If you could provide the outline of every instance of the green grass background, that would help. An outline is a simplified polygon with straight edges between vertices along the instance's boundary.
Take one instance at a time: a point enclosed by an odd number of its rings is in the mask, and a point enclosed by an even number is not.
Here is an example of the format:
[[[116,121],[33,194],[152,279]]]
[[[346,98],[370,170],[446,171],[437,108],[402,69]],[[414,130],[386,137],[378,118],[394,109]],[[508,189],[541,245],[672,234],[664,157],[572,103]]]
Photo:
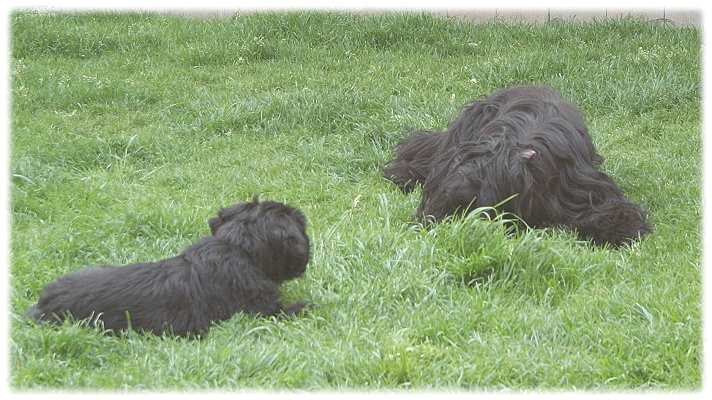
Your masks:
[[[116,389],[262,388],[344,389],[404,388],[473,389],[699,389],[701,385],[701,201],[700,34],[697,29],[623,20],[578,24],[472,24],[422,15],[361,16],[317,13],[268,13],[235,18],[200,20],[142,14],[43,15],[23,12],[11,15],[11,318],[10,355],[11,384],[13,388]],[[633,200],[649,210],[655,233],[628,249],[593,248],[565,232],[536,230],[509,237],[500,223],[469,218],[441,224],[429,231],[412,223],[420,193],[405,195],[379,175],[395,144],[412,129],[445,128],[462,105],[495,89],[517,84],[550,84],[583,110],[597,148],[606,158],[603,168]],[[208,232],[206,220],[219,208],[255,195],[296,205],[308,216],[313,255],[305,277],[284,286],[286,300],[306,300],[318,306],[300,319],[276,320],[237,315],[197,341],[130,334],[116,337],[70,325],[52,329],[33,326],[20,317],[46,284],[64,274],[89,265],[140,262],[172,256]]]

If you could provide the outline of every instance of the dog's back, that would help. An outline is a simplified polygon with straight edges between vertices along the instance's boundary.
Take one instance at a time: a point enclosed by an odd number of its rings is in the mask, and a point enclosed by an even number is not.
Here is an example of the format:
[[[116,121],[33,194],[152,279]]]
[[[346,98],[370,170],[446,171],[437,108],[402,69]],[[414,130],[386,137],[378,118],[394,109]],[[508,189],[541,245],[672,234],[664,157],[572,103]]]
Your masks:
[[[558,92],[547,86],[519,86],[496,91],[491,95],[476,101],[464,107],[459,116],[450,126],[448,130],[450,136],[444,147],[449,148],[458,146],[465,142],[500,133],[504,130],[508,130],[512,134],[519,135],[521,140],[536,135],[537,131],[550,130],[557,125],[567,125],[565,129],[557,129],[564,133],[576,132],[579,137],[563,139],[580,141],[587,154],[594,165],[602,164],[603,159],[595,150],[581,113],[574,105],[563,100]]]
[[[179,256],[156,263],[135,264],[119,267],[105,266],[88,268],[74,272],[59,278],[45,287],[38,302],[27,310],[26,316],[36,321],[60,322],[70,316],[75,320],[88,320],[91,327],[99,316],[104,327],[110,330],[118,330],[125,329],[132,323],[138,326],[154,326],[157,321],[146,323],[142,320],[148,309],[159,305],[166,294],[158,288],[150,291],[144,290],[151,282],[163,282],[166,286],[183,266]]]

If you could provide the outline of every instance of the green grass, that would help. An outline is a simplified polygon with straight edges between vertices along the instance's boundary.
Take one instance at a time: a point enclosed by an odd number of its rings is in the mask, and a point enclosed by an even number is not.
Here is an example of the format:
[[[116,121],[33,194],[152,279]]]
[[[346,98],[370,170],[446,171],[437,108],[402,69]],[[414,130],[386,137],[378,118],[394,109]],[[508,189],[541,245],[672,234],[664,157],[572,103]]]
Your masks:
[[[698,390],[701,386],[701,100],[699,31],[628,20],[537,25],[495,23],[478,25],[419,15],[356,16],[345,14],[289,13],[206,20],[184,19],[142,14],[45,15],[19,12],[11,16],[12,183],[10,380],[14,389],[394,389],[563,389],[618,390],[639,389]],[[404,195],[379,175],[395,143],[412,129],[444,128],[462,105],[497,88],[526,83],[552,85],[584,110],[597,149],[607,158],[603,167],[632,199],[648,208],[655,232],[633,247],[619,250],[591,247],[565,232],[536,230],[509,236],[501,222],[464,218],[426,230],[412,223],[419,193]],[[255,195],[296,205],[307,214],[314,252],[305,277],[284,286],[286,300],[305,300],[318,305],[301,319],[276,320],[237,315],[197,341],[137,335],[109,336],[73,325],[41,329],[22,320],[22,313],[54,278],[89,265],[140,262],[172,256],[208,232],[206,220],[219,208]]]

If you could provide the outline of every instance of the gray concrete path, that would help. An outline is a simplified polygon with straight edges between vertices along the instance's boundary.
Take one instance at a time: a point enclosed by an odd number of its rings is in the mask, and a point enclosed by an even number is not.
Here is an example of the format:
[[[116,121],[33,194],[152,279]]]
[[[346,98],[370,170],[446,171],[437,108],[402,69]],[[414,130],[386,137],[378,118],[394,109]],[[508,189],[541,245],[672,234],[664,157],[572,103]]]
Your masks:
[[[684,25],[702,26],[702,13],[698,10],[677,10],[663,9],[657,10],[589,9],[575,10],[549,9],[527,10],[503,9],[460,9],[438,10],[388,10],[348,9],[342,11],[366,15],[380,14],[390,12],[425,12],[448,17],[460,18],[477,22],[487,22],[495,20],[512,21],[526,21],[540,23],[562,21],[588,21],[621,18],[630,16],[658,23],[670,23],[676,25]],[[155,10],[161,14],[166,15],[187,16],[205,18],[252,14],[262,10],[200,9],[184,9],[182,10]]]
[[[698,10],[663,9],[655,10],[605,9],[531,9],[527,10],[507,9],[465,9],[431,10],[403,9],[383,10],[353,9],[333,10],[329,12],[347,12],[364,15],[370,15],[397,12],[431,13],[440,16],[468,20],[478,23],[493,21],[524,21],[536,23],[547,23],[559,21],[588,21],[634,17],[656,23],[671,24],[677,26],[702,26],[702,12]],[[199,18],[218,18],[239,15],[247,15],[262,11],[295,11],[295,9],[284,10],[276,9],[265,10],[245,9],[211,9],[190,8],[165,10],[159,9],[141,10],[157,13],[163,15],[192,17]],[[61,12],[65,13],[78,12],[83,10],[70,10],[57,7],[33,8],[42,12]],[[101,9],[104,11],[131,12],[125,9],[121,10]]]

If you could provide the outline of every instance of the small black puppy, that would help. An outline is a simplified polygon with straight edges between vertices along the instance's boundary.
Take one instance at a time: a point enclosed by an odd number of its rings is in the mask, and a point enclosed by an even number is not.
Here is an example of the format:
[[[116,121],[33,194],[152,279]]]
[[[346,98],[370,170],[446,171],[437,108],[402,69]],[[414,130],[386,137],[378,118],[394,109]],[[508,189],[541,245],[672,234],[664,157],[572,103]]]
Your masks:
[[[90,318],[90,326],[98,320],[103,321],[104,328],[114,331],[131,328],[156,334],[167,332],[180,336],[190,336],[206,332],[212,322],[226,320],[239,311],[267,316],[281,313],[296,314],[305,306],[301,303],[285,306],[280,303],[279,286],[281,282],[301,276],[305,271],[310,255],[310,245],[306,230],[306,219],[300,211],[280,203],[255,199],[251,202],[237,204],[232,207],[223,209],[209,223],[212,235],[191,246],[178,256],[157,262],[116,267],[104,267],[90,268],[69,274],[48,285],[44,290],[38,303],[29,308],[26,315],[34,320],[58,322],[70,315],[77,320]]]

